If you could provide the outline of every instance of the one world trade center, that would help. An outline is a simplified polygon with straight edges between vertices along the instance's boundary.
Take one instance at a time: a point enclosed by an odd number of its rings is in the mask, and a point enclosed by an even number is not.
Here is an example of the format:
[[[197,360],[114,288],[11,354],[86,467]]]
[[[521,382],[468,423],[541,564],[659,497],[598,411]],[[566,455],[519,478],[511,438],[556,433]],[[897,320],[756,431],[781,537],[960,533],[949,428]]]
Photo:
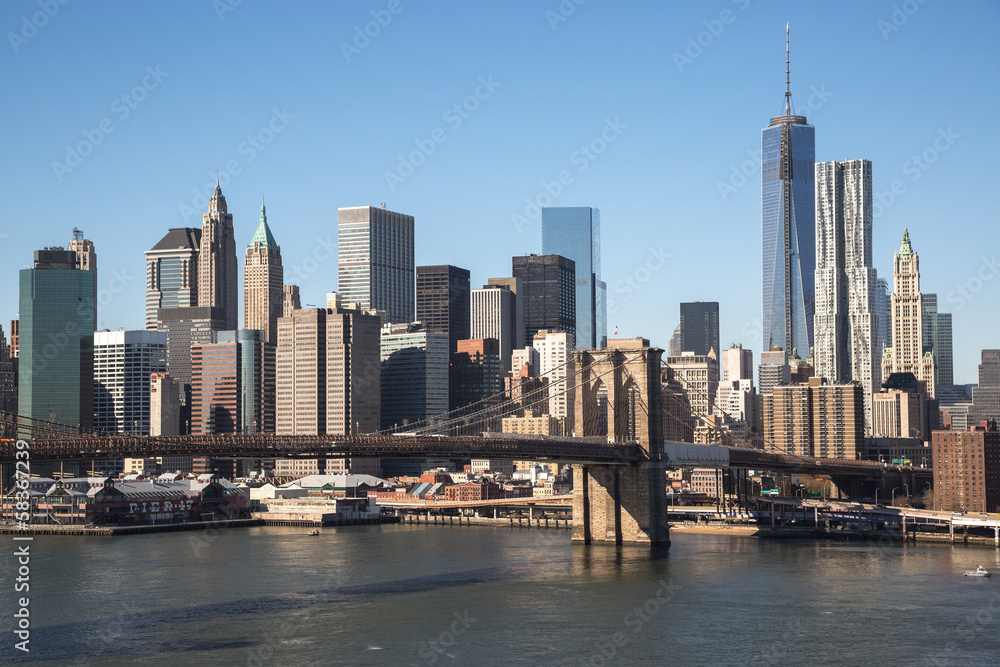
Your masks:
[[[762,259],[763,335],[764,351],[780,345],[789,355],[795,350],[804,360],[808,355],[813,344],[813,318],[815,303],[814,275],[815,265],[815,185],[814,180],[815,148],[814,127],[807,124],[807,117],[794,114],[791,101],[788,50],[788,30],[786,25],[786,86],[784,114],[771,119],[769,126],[762,131]]]

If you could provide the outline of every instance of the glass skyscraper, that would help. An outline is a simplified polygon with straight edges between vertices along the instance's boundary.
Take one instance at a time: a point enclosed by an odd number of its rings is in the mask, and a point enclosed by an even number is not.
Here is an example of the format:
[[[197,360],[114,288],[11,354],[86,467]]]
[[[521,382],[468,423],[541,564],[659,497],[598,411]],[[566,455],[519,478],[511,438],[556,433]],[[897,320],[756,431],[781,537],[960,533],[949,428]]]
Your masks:
[[[560,255],[574,261],[576,274],[576,317],[575,338],[579,349],[602,349],[606,346],[607,330],[606,285],[601,279],[600,212],[598,208],[584,207],[556,207],[542,209],[542,255]]]
[[[763,306],[763,349],[780,346],[787,352],[797,351],[802,358],[806,358],[813,343],[815,247],[815,185],[814,180],[815,146],[814,128],[807,124],[807,117],[793,114],[788,79],[786,41],[786,86],[784,114],[771,119],[770,125],[762,131],[762,284]]]
[[[194,307],[198,305],[198,258],[201,241],[201,229],[193,228],[171,228],[165,236],[152,248],[145,252],[147,271],[146,304],[146,329],[156,329],[158,309]]]
[[[18,413],[36,423],[45,422],[77,428],[90,429],[93,421],[93,345],[95,326],[95,283],[92,272],[76,269],[76,252],[55,248],[35,251],[34,267],[21,270],[19,276],[19,303],[20,325],[19,339]]]

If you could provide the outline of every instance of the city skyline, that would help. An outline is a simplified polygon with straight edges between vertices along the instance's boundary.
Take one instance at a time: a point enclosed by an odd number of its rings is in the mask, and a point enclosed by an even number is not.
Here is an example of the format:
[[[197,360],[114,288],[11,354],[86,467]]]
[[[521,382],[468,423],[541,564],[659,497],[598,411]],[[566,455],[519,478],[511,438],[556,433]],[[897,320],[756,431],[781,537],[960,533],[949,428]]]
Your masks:
[[[383,202],[415,219],[416,265],[466,265],[476,286],[509,273],[510,257],[541,250],[539,205],[598,207],[603,218],[602,272],[608,287],[608,329],[665,347],[675,324],[675,303],[698,300],[720,301],[720,347],[739,342],[760,356],[760,170],[756,155],[761,124],[783,110],[783,25],[791,22],[791,100],[817,130],[816,161],[868,158],[873,163],[873,265],[887,277],[904,226],[921,240],[922,289],[938,295],[940,310],[953,313],[955,382],[975,382],[980,349],[995,347],[997,313],[986,310],[1000,292],[992,257],[967,241],[989,237],[993,216],[988,200],[998,135],[990,115],[997,97],[995,86],[975,85],[999,69],[1000,53],[988,38],[1000,23],[995,4],[925,5],[894,20],[892,4],[825,5],[760,7],[742,2],[710,7],[645,7],[640,15],[590,3],[563,17],[555,6],[403,7],[363,48],[343,49],[385,4],[321,7],[237,6],[220,15],[210,6],[65,8],[25,43],[10,44],[2,63],[13,93],[12,124],[27,129],[13,139],[4,177],[13,193],[0,226],[0,256],[15,270],[30,263],[34,249],[66,243],[73,225],[82,228],[100,256],[97,329],[143,328],[144,256],[171,228],[200,227],[217,168],[234,221],[237,246],[253,235],[261,189],[272,203],[288,281],[302,286],[302,303],[320,304],[336,288],[336,209]],[[176,32],[217,42],[223,55],[211,62],[177,48]],[[14,35],[38,7],[36,3],[5,3],[0,18]],[[220,90],[232,98],[215,111],[191,113],[192,103]],[[684,249],[700,243],[706,251],[721,243],[720,271]],[[471,209],[478,227],[494,226],[488,253],[468,227]],[[657,22],[668,27],[645,47],[611,48],[614,43],[638,43]],[[459,38],[438,53],[425,49],[439,31]],[[3,323],[17,315],[17,300],[6,293],[0,299]],[[310,32],[301,46],[282,39],[286,25]],[[532,46],[520,55],[506,42],[519,29]],[[248,49],[265,35],[278,46],[264,57]],[[153,35],[122,27],[148,21],[160,24]],[[314,59],[301,75],[282,81],[305,57]],[[90,141],[88,154],[74,159],[65,150]],[[298,86],[299,77],[319,78],[320,86]],[[454,29],[463,23],[476,27],[467,36]],[[957,227],[962,233],[947,238],[938,230]],[[389,103],[405,96],[405,114]],[[337,162],[344,153],[353,155],[349,168]]]

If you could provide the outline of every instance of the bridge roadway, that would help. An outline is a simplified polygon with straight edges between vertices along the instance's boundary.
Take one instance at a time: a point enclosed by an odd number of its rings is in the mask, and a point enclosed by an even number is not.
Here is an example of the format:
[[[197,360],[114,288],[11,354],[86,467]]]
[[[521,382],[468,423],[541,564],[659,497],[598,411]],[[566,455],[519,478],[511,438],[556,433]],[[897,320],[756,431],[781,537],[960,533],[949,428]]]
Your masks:
[[[161,456],[212,456],[220,458],[331,458],[354,457],[399,458],[468,458],[554,460],[580,464],[634,466],[647,462],[647,455],[637,443],[607,443],[598,438],[583,438],[494,434],[482,436],[403,435],[312,435],[236,434],[140,437],[123,435],[86,436],[72,435],[27,440],[30,461],[91,460]],[[738,468],[817,474],[836,474],[841,476],[874,479],[889,469],[896,471],[930,472],[859,460],[812,458],[738,447],[667,442],[662,447],[661,465],[675,467]],[[14,440],[1,440],[0,445],[0,463],[15,462],[18,451]]]
[[[551,459],[584,464],[615,465],[636,465],[644,458],[637,443],[618,444],[578,438],[536,438],[417,435],[322,435],[225,434],[205,435],[137,437],[120,435],[51,437],[27,440],[31,461],[90,460],[160,456],[211,456],[219,458],[333,458],[356,457],[398,458],[478,458],[540,460]],[[17,449],[15,440],[0,441],[0,464],[15,461]]]

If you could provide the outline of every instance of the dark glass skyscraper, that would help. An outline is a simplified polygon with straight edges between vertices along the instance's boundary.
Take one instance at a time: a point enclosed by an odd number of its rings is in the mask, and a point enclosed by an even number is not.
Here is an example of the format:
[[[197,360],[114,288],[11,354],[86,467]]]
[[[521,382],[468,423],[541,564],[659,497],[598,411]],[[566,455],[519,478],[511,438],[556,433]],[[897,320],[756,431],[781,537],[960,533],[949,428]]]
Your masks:
[[[525,345],[530,345],[535,334],[542,329],[564,331],[576,337],[576,321],[575,262],[560,255],[547,255],[541,256],[530,254],[512,257],[512,275],[521,280],[521,290],[518,295],[522,302]]]
[[[576,282],[576,344],[579,349],[602,349],[606,346],[607,328],[606,285],[601,279],[600,213],[598,208],[584,207],[542,208],[542,253],[560,255],[575,262]]]
[[[34,267],[22,269],[19,274],[19,307],[20,319],[18,409],[20,415],[38,422],[50,422],[77,428],[90,429],[93,422],[93,341],[95,326],[95,282],[91,271],[77,269],[76,253],[58,247],[35,251]]]
[[[786,30],[786,86],[784,114],[771,119],[770,125],[762,131],[762,257],[763,345],[765,350],[777,345],[790,352],[794,350],[804,359],[813,344],[815,245],[815,187],[814,180],[815,146],[814,128],[807,124],[806,116],[796,115],[792,111],[788,69],[787,28]]]
[[[429,331],[445,333],[449,334],[449,352],[454,354],[458,341],[470,338],[471,295],[469,270],[450,265],[416,266],[416,319],[424,323]]]
[[[714,349],[716,355],[721,355],[719,340],[719,302],[690,302],[680,304],[680,328],[681,335],[680,352],[690,351],[700,356],[707,355],[709,351]]]

